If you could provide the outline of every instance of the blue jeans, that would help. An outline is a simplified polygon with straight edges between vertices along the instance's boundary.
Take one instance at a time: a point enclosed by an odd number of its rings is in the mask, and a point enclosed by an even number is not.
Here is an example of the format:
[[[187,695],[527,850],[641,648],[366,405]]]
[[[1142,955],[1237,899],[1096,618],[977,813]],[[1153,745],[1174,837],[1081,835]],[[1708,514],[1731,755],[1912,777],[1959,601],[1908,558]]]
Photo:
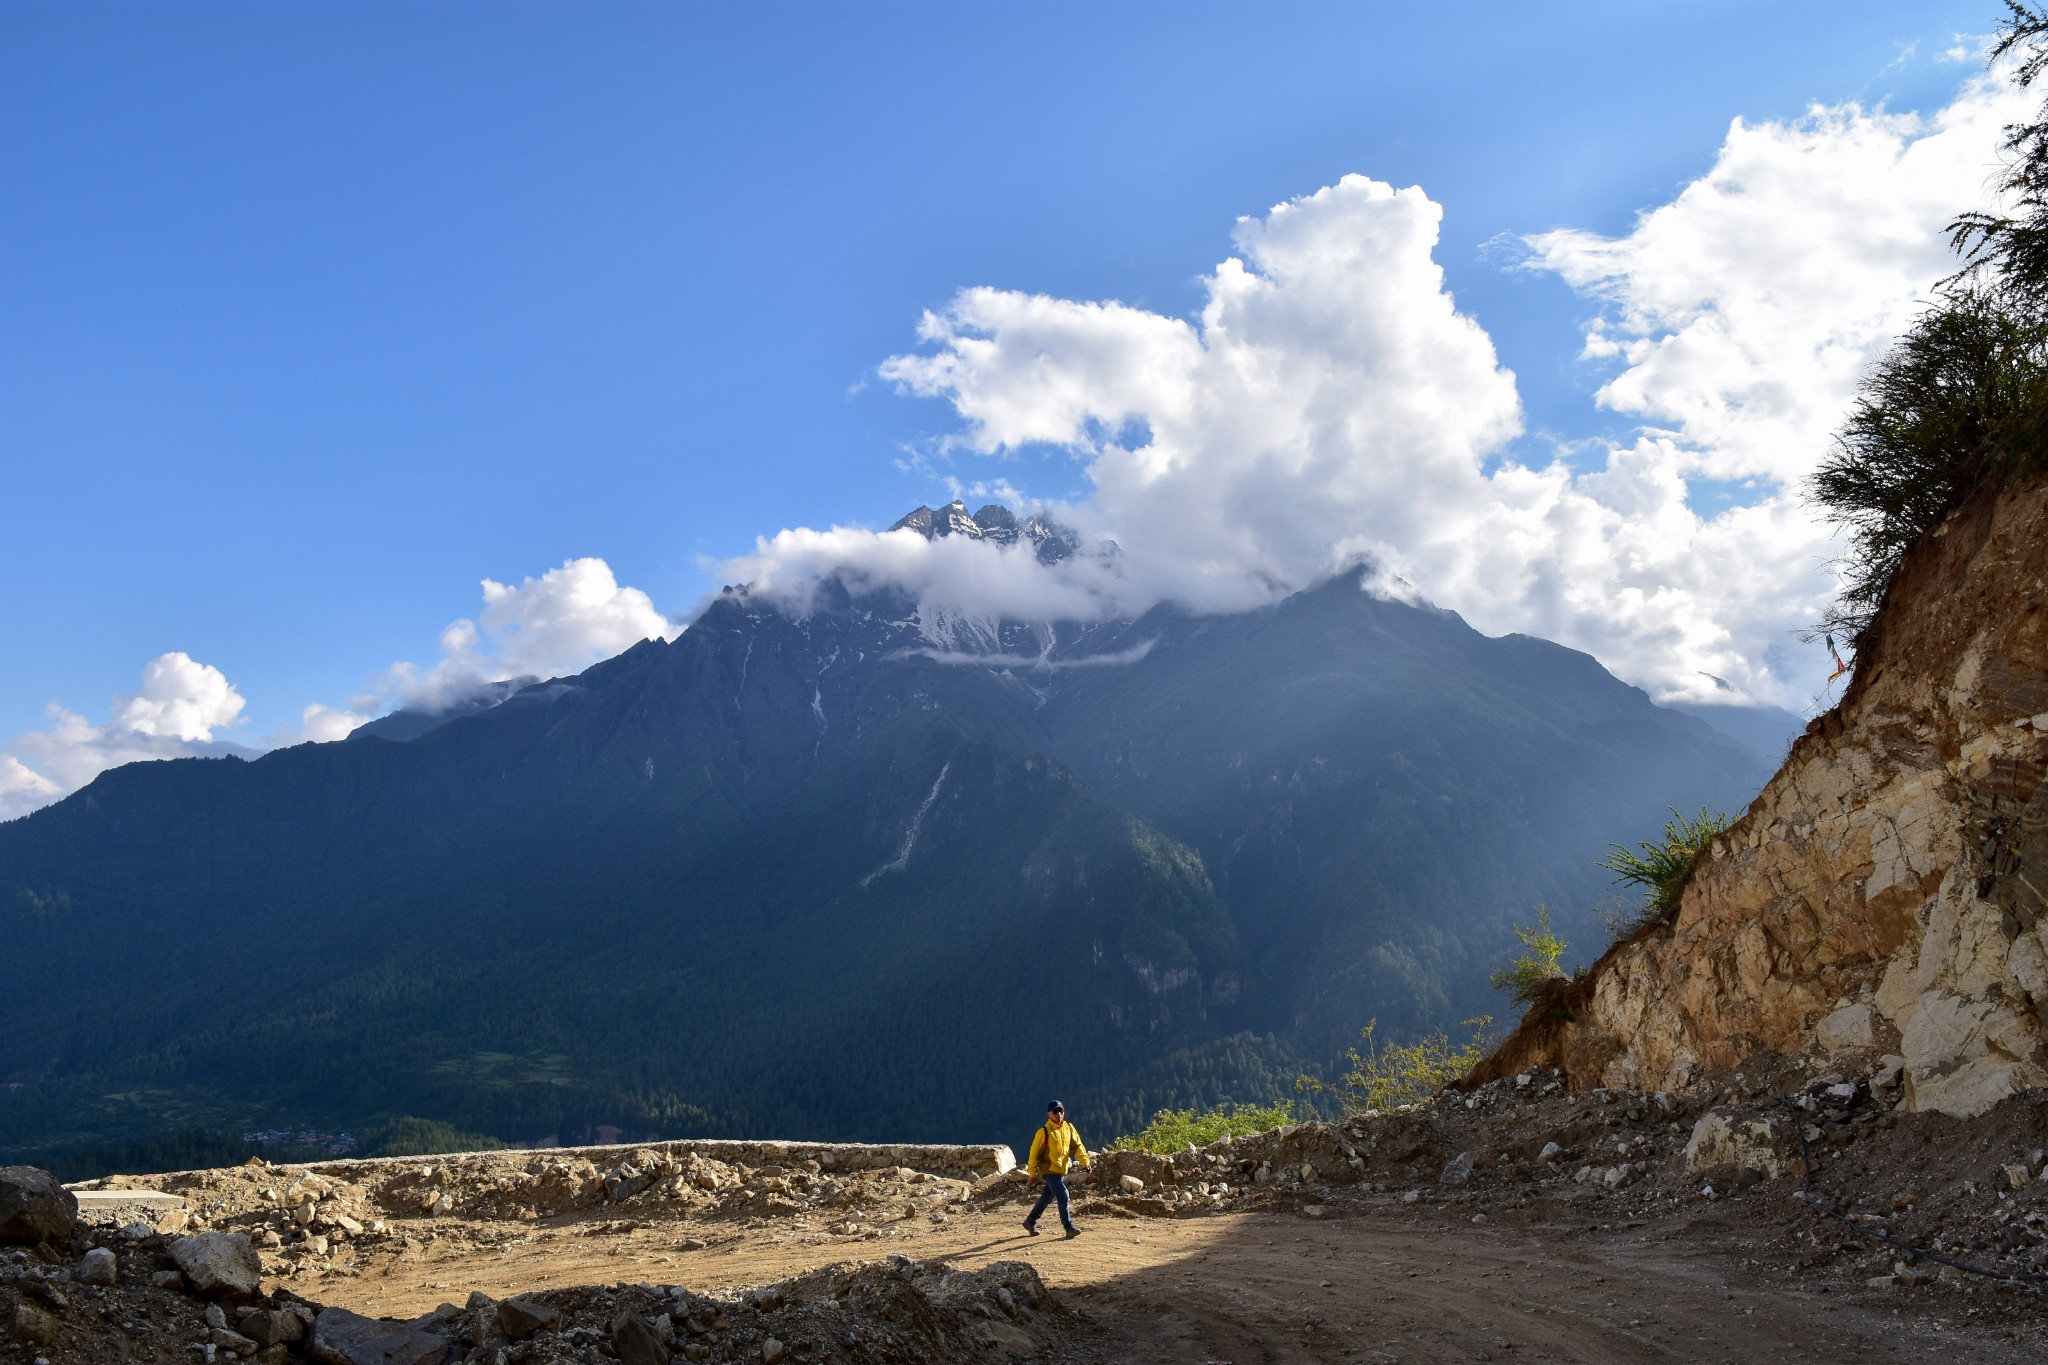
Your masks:
[[[1060,1221],[1064,1228],[1071,1231],[1074,1227],[1070,1211],[1070,1200],[1064,1177],[1057,1174],[1047,1174],[1042,1177],[1045,1188],[1026,1221],[1034,1226],[1049,1204],[1057,1199]]]

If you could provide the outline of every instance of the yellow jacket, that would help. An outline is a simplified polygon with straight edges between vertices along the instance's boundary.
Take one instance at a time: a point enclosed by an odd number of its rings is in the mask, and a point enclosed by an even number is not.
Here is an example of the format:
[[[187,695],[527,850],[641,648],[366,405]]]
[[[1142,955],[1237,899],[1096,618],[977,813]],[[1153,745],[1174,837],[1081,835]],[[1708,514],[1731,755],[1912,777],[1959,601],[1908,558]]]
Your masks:
[[[1085,1167],[1091,1159],[1072,1122],[1064,1123],[1055,1128],[1049,1121],[1034,1135],[1027,1162],[1027,1175],[1036,1177],[1051,1174],[1066,1175],[1072,1161],[1077,1160]]]

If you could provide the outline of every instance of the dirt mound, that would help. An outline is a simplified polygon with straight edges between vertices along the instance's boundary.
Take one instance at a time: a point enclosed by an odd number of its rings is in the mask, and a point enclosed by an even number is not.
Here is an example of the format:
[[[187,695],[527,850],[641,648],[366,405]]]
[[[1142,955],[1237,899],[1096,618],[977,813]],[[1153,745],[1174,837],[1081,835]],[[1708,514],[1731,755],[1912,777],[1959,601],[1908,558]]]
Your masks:
[[[847,1234],[908,1218],[940,1219],[969,1195],[971,1181],[897,1164],[830,1172],[816,1158],[786,1159],[788,1164],[750,1165],[650,1146],[611,1153],[601,1163],[571,1152],[478,1154],[449,1158],[275,1166],[255,1161],[243,1167],[86,1182],[80,1189],[153,1191],[183,1196],[188,1207],[157,1226],[166,1232],[208,1228],[240,1231],[286,1267],[329,1262],[341,1248],[411,1243],[453,1227],[492,1222],[528,1223],[603,1214],[609,1218],[688,1217],[713,1222],[789,1217],[820,1220]]]

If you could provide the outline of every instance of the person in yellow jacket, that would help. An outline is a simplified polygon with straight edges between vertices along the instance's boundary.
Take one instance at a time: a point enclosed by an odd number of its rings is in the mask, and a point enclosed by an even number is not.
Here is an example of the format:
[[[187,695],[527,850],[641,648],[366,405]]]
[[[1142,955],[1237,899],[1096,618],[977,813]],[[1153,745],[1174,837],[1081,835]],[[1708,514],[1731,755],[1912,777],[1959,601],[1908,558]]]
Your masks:
[[[1079,1232],[1072,1219],[1065,1178],[1075,1160],[1085,1169],[1090,1166],[1090,1157],[1076,1130],[1066,1121],[1064,1105],[1055,1099],[1049,1103],[1046,1122],[1034,1136],[1027,1160],[1028,1183],[1045,1181],[1045,1188],[1023,1225],[1029,1235],[1038,1235],[1037,1221],[1050,1203],[1057,1200],[1059,1214],[1067,1238],[1077,1237]]]

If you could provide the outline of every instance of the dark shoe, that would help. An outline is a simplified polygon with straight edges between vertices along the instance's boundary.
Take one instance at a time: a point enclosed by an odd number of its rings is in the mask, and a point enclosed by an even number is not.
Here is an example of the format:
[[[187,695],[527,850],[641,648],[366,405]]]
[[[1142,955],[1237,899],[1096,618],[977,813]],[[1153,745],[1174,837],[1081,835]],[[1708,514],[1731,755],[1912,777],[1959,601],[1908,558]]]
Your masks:
[[[1080,1230],[1076,1227],[1068,1227],[1065,1231],[1065,1238],[1072,1239],[1081,1235]]]
[[[1038,1230],[1034,1223],[1030,1221],[1026,1221],[1022,1224],[1024,1229],[1030,1236],[1035,1236],[1039,1235]]]

